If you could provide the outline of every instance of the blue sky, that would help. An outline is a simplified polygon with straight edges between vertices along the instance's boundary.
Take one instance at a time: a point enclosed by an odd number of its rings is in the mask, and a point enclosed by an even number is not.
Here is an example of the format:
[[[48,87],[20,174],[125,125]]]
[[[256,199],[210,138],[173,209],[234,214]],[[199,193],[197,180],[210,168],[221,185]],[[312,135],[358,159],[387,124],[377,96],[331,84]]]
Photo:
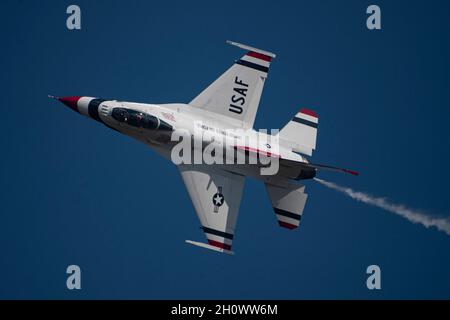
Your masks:
[[[1,134],[0,227],[0,298],[78,298],[207,299],[224,298],[247,299],[364,298],[450,298],[450,236],[412,224],[392,214],[356,202],[311,181],[306,183],[309,196],[300,228],[292,232],[279,228],[262,184],[248,179],[244,192],[234,244],[235,256],[221,255],[184,244],[185,239],[204,241],[197,218],[176,167],[160,158],[146,146],[76,114],[45,96],[83,95],[151,103],[188,102],[242,55],[241,51],[224,43],[227,38],[276,52],[256,120],[256,128],[280,128],[301,106],[316,110],[320,118],[318,147],[312,160],[360,170],[360,177],[323,173],[322,178],[445,217],[450,215],[448,192],[450,153],[449,143],[450,85],[450,5],[448,1],[291,1],[230,1],[218,3],[191,1],[76,1],[82,12],[82,31],[69,31],[65,26],[67,1],[4,1],[0,4],[2,116]],[[367,5],[377,3],[382,9],[382,31],[369,31],[365,26]],[[82,291],[66,290],[66,266],[77,263],[82,269]],[[366,268],[373,263],[381,267],[382,291],[369,291],[366,287]]]

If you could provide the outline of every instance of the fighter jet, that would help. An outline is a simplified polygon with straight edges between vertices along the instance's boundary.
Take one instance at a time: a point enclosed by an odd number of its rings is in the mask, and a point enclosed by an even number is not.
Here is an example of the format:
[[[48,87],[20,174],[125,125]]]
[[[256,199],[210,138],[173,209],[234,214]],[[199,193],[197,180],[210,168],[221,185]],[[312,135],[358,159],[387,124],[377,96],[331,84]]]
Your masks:
[[[332,166],[313,164],[307,159],[315,149],[318,124],[318,115],[314,111],[304,108],[300,109],[278,133],[267,133],[254,130],[253,125],[271,62],[276,57],[273,53],[235,42],[226,42],[244,50],[245,54],[189,103],[151,104],[102,99],[85,96],[48,97],[58,100],[74,111],[121,133],[143,142],[162,156],[176,164],[186,187],[208,243],[186,240],[189,244],[233,255],[232,246],[243,188],[247,176],[264,182],[279,226],[292,230],[299,226],[308,196],[301,180],[314,178],[318,170],[331,170],[357,175],[357,172]],[[223,161],[196,162],[189,153],[203,152],[213,145],[210,155]],[[174,152],[184,141],[186,147],[180,152]],[[278,164],[272,172],[262,172],[270,169],[273,163]],[[174,160],[174,155],[180,157],[186,161]]]

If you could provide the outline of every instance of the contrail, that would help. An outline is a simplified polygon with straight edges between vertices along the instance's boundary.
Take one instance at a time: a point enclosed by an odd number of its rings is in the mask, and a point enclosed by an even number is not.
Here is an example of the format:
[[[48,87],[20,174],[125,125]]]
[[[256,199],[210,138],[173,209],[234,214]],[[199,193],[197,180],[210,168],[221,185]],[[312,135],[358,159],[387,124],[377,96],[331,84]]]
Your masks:
[[[415,224],[420,224],[427,228],[434,227],[441,231],[445,232],[448,235],[450,235],[450,220],[443,218],[434,218],[422,212],[412,209],[411,209],[399,204],[393,204],[389,202],[384,198],[375,197],[362,192],[359,192],[347,187],[343,187],[331,182],[316,178],[314,180],[327,187],[342,193],[358,201],[375,206],[400,216]]]

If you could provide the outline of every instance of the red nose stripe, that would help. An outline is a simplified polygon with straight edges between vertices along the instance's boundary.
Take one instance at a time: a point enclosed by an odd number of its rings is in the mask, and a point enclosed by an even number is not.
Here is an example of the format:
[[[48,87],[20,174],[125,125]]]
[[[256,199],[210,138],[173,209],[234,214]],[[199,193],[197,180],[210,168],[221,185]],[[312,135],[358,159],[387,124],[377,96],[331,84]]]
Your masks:
[[[76,96],[73,96],[69,97],[64,97],[58,98],[58,100],[75,111],[78,112],[77,104],[78,100],[82,97]]]

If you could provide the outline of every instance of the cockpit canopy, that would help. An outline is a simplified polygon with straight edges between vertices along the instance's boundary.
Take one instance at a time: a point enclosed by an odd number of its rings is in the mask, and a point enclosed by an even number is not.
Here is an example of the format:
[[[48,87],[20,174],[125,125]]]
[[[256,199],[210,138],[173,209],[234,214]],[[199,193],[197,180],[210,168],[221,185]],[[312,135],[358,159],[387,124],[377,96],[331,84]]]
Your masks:
[[[131,109],[125,108],[114,108],[112,112],[112,117],[119,122],[127,124],[134,127],[155,130],[172,131],[173,129],[171,125],[160,119],[154,116],[150,115],[146,113]]]

